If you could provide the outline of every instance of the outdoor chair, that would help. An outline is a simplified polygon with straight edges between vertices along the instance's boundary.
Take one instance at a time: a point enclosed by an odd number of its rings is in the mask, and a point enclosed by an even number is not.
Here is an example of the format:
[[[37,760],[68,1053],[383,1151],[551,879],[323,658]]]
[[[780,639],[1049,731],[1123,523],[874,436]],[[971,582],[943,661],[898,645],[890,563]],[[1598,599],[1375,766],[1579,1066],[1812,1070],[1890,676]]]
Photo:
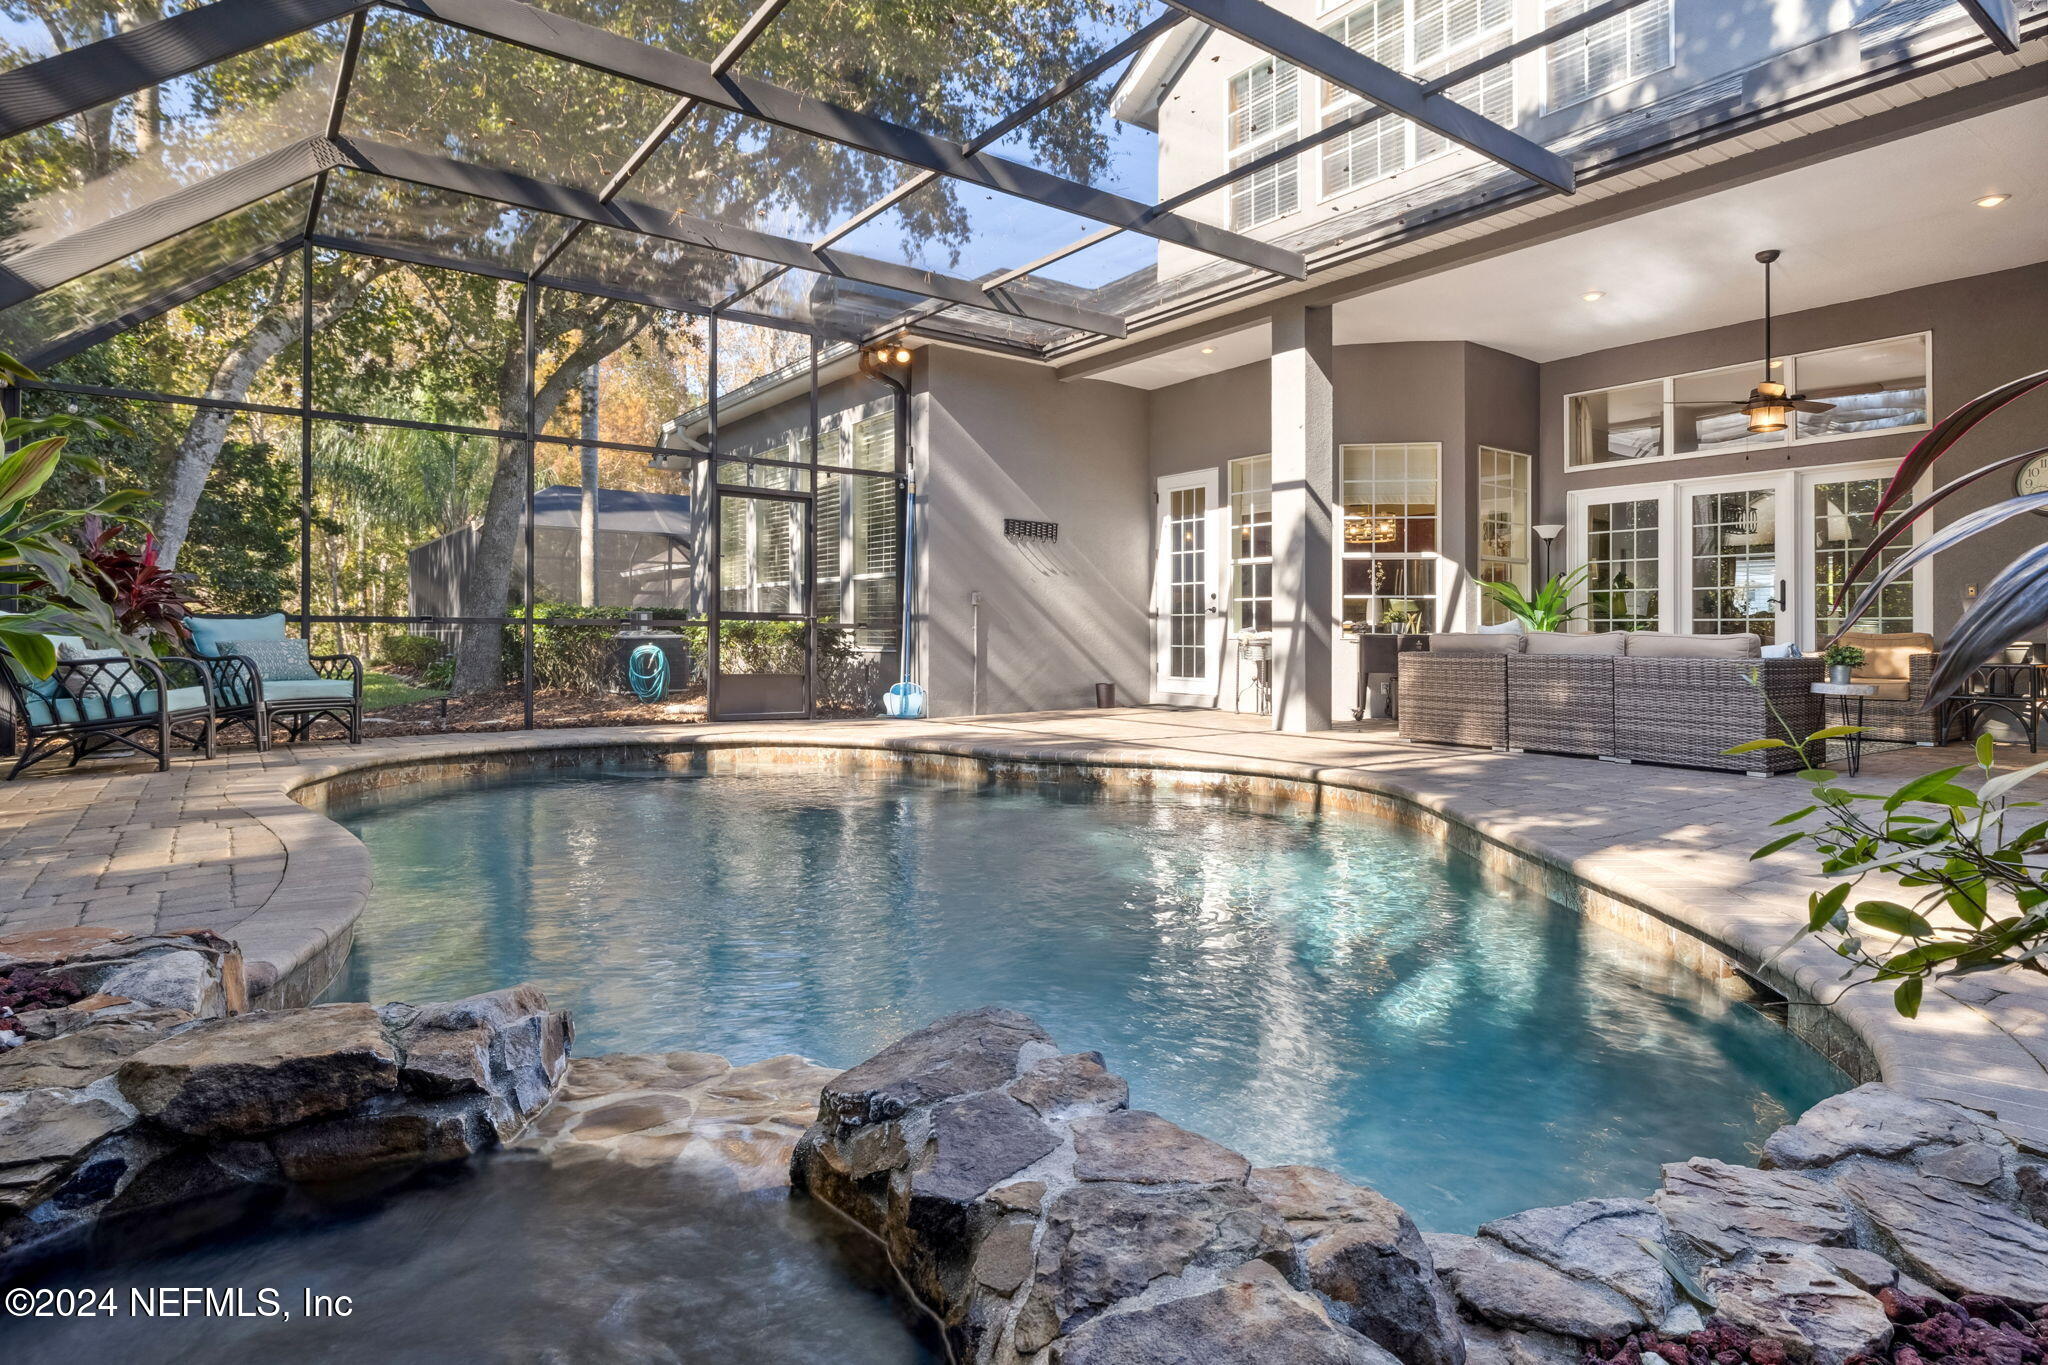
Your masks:
[[[1865,740],[1933,746],[1945,742],[1947,707],[1923,709],[1939,657],[1933,635],[1921,633],[1878,633],[1850,632],[1843,635],[1839,643],[1863,649],[1866,661],[1851,674],[1856,683],[1873,685],[1879,690],[1864,702],[1862,712]]]
[[[194,655],[211,671],[221,725],[234,724],[247,728],[260,752],[269,750],[274,726],[283,729],[287,743],[303,742],[323,716],[345,727],[349,744],[361,744],[362,666],[359,657],[346,654],[300,656],[283,612],[238,615],[196,615],[186,618]]]
[[[70,750],[69,766],[109,748],[124,747],[156,760],[158,772],[168,770],[173,739],[184,741],[209,758],[215,757],[218,724],[209,672],[199,661],[179,656],[61,659],[50,678],[35,679],[11,657],[5,657],[0,674],[16,724],[19,755],[5,777],[11,781],[35,764]],[[82,639],[52,636],[52,645],[83,649]]]

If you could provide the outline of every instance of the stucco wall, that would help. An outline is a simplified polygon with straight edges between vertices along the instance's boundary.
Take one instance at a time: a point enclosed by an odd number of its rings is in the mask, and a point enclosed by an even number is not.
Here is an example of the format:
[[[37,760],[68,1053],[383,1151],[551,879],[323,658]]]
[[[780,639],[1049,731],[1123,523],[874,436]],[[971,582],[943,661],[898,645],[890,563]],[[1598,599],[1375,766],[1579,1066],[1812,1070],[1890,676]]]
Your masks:
[[[1777,320],[1774,348],[1781,353],[1801,352],[1923,331],[1932,332],[1932,409],[1940,416],[2005,380],[2048,367],[2048,264],[2044,263],[1785,315]],[[1851,462],[1897,461],[1925,432],[1915,431],[1636,464],[1565,470],[1565,394],[1757,359],[1762,348],[1759,325],[1747,323],[1554,361],[1541,367],[1541,437],[1538,521],[1564,521],[1567,490]],[[1945,553],[1935,560],[1932,626],[1938,635],[1954,627],[1969,584],[1983,585],[2020,549],[2048,537],[2048,521],[2025,517]],[[2048,425],[2048,402],[2035,395],[1990,418],[1935,467],[1937,484],[1997,457],[2042,444]],[[1942,504],[1933,515],[1938,525],[2013,494],[2011,478],[1996,475]],[[1796,290],[1796,279],[1787,279],[1780,299]]]
[[[918,646],[933,715],[964,715],[977,703],[983,713],[1091,705],[1096,681],[1115,682],[1126,700],[1146,700],[1151,668],[1148,624],[1150,491],[1144,434],[1146,394],[1094,380],[1063,382],[1039,365],[932,346],[918,352],[912,443],[919,459]],[[1057,542],[1013,542],[1002,534],[1005,517],[1058,522]],[[970,593],[980,593],[978,651]]]

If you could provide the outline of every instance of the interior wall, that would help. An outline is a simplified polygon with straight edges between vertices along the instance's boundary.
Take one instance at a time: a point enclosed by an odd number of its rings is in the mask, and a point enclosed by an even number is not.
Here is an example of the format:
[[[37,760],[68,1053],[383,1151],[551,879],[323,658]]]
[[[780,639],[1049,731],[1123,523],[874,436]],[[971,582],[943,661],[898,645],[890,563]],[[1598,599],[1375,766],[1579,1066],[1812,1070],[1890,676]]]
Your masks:
[[[2004,381],[2048,368],[2048,261],[2023,267],[1782,315],[1774,320],[1774,346],[1782,355],[1925,331],[1932,332],[1931,408],[1937,419]],[[1540,367],[1541,428],[1537,520],[1564,522],[1567,490],[1832,464],[1899,460],[1925,433],[1919,430],[1637,464],[1628,462],[1571,471],[1565,468],[1565,396],[1570,393],[1759,359],[1761,320],[1553,361]],[[2019,551],[2048,537],[2048,520],[2023,516],[1942,554],[1934,562],[1933,629],[1939,636],[1954,628],[1971,585],[1983,585]],[[1990,417],[1935,466],[1937,485],[1993,459],[2047,443],[2048,401],[2037,393]],[[2012,478],[1996,474],[1950,499],[1932,514],[1937,526],[2014,494]]]
[[[918,461],[917,629],[930,714],[998,713],[1093,705],[1096,682],[1114,682],[1123,700],[1141,703],[1150,697],[1149,558],[1150,485],[1146,472],[1146,394],[1098,381],[1061,381],[1044,366],[932,345],[917,352],[912,444]],[[1011,540],[1002,532],[1006,517],[1058,523],[1057,541]]]

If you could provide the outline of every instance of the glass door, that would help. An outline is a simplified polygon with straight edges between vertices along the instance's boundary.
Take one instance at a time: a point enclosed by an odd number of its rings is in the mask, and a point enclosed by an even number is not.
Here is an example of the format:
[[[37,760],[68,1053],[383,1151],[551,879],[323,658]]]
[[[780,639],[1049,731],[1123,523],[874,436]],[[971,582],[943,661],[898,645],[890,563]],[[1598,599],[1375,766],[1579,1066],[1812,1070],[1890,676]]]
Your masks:
[[[1214,471],[1163,477],[1157,486],[1158,528],[1155,597],[1157,688],[1163,699],[1193,700],[1212,705],[1216,697],[1224,623],[1220,596],[1221,584],[1217,558],[1219,519]]]
[[[1800,573],[1791,481],[1789,474],[1733,482],[1693,481],[1680,486],[1680,503],[1685,521],[1685,546],[1681,571],[1685,583],[1682,632],[1701,635],[1758,634],[1765,645],[1797,639],[1798,629],[1791,607],[1792,579]]]
[[[811,710],[812,624],[809,618],[810,500],[806,495],[720,489],[718,493],[717,611],[714,617],[710,709],[712,720],[802,718]]]
[[[1575,629],[1592,632],[1668,630],[1669,603],[1664,589],[1669,577],[1666,565],[1671,540],[1670,492],[1666,487],[1650,485],[1575,493],[1569,497],[1570,564],[1589,568],[1579,594],[1582,606]]]

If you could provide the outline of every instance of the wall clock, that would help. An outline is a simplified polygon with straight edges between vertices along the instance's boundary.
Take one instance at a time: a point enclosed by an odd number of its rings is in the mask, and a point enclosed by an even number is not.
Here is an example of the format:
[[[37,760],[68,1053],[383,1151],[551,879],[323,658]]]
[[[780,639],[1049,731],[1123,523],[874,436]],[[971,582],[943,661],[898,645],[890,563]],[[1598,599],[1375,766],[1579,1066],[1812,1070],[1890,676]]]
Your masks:
[[[2042,455],[2022,465],[2015,476],[2015,490],[2018,495],[2048,493],[2048,455]],[[2048,516],[2048,509],[2036,509],[2036,515]]]

